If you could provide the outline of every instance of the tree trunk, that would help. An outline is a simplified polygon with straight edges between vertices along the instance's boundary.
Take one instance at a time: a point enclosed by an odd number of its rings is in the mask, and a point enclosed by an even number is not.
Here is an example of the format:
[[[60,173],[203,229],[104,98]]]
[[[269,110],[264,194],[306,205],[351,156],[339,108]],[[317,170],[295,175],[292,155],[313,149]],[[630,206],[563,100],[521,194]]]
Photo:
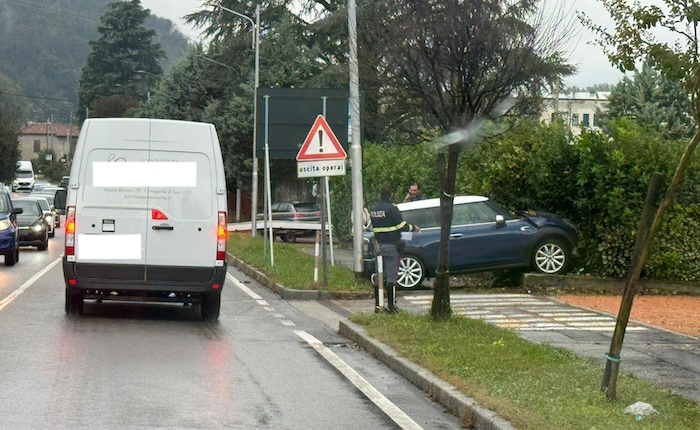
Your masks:
[[[616,390],[617,374],[619,370],[620,354],[626,326],[637,285],[652,248],[655,236],[660,228],[663,216],[667,208],[671,205],[673,197],[681,183],[691,159],[700,139],[700,129],[698,129],[686,148],[680,160],[668,189],[657,210],[645,241],[639,248],[639,255],[634,256],[636,263],[633,267],[625,287],[623,299],[612,341],[601,389],[605,391],[607,399],[612,400],[616,399]]]
[[[438,258],[434,288],[434,295],[431,307],[431,319],[436,320],[445,320],[450,318],[452,313],[450,302],[449,283],[450,279],[449,272],[449,239],[453,214],[453,204],[458,160],[461,149],[460,145],[449,145],[447,153],[447,166],[444,151],[437,155],[437,167],[440,183],[440,205],[441,231]]]

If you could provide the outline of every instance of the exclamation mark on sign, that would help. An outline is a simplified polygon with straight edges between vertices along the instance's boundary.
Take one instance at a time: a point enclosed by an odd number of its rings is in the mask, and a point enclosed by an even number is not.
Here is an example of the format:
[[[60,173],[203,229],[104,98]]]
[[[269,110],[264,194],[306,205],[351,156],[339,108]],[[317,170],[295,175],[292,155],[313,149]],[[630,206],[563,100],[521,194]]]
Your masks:
[[[322,130],[320,130],[318,131],[319,143],[319,152],[322,153],[323,151],[322,145],[323,143],[323,135]]]

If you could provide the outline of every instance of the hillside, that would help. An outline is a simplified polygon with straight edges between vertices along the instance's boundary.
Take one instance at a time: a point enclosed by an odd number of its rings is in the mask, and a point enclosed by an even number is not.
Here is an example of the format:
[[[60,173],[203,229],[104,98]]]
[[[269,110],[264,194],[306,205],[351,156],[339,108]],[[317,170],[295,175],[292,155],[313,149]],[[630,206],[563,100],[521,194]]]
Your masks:
[[[67,122],[76,108],[76,91],[80,73],[90,49],[89,41],[98,38],[97,28],[100,16],[106,11],[105,6],[115,0],[0,0],[0,73],[5,75],[21,90],[25,97],[19,97],[24,104],[23,115],[26,121],[45,121],[53,115],[55,120]],[[151,16],[145,25],[156,30],[157,40],[168,54],[162,66],[166,71],[187,47],[187,38],[178,31],[170,20]]]

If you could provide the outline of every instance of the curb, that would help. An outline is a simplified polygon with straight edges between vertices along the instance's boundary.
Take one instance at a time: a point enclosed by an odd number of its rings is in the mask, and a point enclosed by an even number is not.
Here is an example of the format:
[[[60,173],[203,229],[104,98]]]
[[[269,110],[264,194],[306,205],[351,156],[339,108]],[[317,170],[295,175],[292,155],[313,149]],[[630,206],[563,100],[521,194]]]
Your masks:
[[[478,405],[475,400],[465,395],[450,384],[438,378],[428,370],[401,357],[390,347],[379,342],[369,336],[363,328],[346,320],[340,319],[338,333],[357,344],[363,349],[426,393],[432,399],[446,408],[459,419],[461,426],[478,430],[517,430],[510,423],[493,412]],[[315,290],[291,290],[271,281],[267,276],[231,254],[227,252],[228,262],[245,274],[277,294],[285,300],[317,300],[359,298],[372,298],[373,295],[366,293],[337,293]]]
[[[524,274],[523,286],[529,289],[540,291],[548,289],[555,289],[563,291],[570,291],[574,292],[584,290],[601,292],[602,293],[621,293],[626,283],[626,279],[615,279],[585,276],[557,275],[547,275],[531,273]],[[700,296],[700,284],[693,282],[658,281],[646,279],[641,279],[638,284],[639,291],[649,291],[656,290],[671,294],[686,294],[692,296]]]
[[[229,253],[228,254],[228,262],[245,274],[258,282],[277,294],[282,298],[286,300],[321,300],[344,299],[365,299],[374,297],[371,292],[334,292],[318,290],[300,290],[290,289],[283,286],[270,280],[266,275]]]
[[[477,430],[517,430],[510,423],[493,412],[478,405],[475,400],[465,395],[453,386],[437,377],[430,371],[407,360],[400,356],[390,347],[368,336],[365,330],[361,327],[348,321],[339,320],[339,333],[357,344],[363,349],[429,395],[435,401],[441,404],[459,419],[461,425],[468,428],[473,428]]]

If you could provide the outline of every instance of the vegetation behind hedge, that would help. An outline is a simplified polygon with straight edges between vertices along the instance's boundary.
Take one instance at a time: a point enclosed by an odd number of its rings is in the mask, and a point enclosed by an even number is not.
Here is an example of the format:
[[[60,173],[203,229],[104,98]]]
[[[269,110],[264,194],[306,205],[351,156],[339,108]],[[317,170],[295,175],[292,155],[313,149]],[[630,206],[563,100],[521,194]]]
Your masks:
[[[634,122],[622,119],[611,123],[607,133],[584,131],[580,137],[572,136],[562,124],[545,125],[533,122],[483,143],[476,149],[463,151],[457,186],[458,194],[478,194],[488,196],[512,210],[536,209],[548,211],[570,219],[579,228],[581,241],[575,270],[599,276],[621,278],[626,277],[638,224],[651,175],[655,171],[662,172],[668,185],[687,141],[662,141],[659,133],[652,129],[643,129]],[[694,161],[687,172],[681,191],[667,212],[645,271],[646,278],[688,281],[700,281],[700,180],[698,162]],[[395,189],[395,203],[402,199],[410,183],[414,181],[421,183],[425,195],[438,197],[435,151],[429,143],[413,146],[393,146],[365,143],[363,147],[363,188],[368,208],[377,202],[379,187],[387,183]],[[332,179],[334,224],[341,237],[350,235],[351,188],[350,173],[344,177]]]

